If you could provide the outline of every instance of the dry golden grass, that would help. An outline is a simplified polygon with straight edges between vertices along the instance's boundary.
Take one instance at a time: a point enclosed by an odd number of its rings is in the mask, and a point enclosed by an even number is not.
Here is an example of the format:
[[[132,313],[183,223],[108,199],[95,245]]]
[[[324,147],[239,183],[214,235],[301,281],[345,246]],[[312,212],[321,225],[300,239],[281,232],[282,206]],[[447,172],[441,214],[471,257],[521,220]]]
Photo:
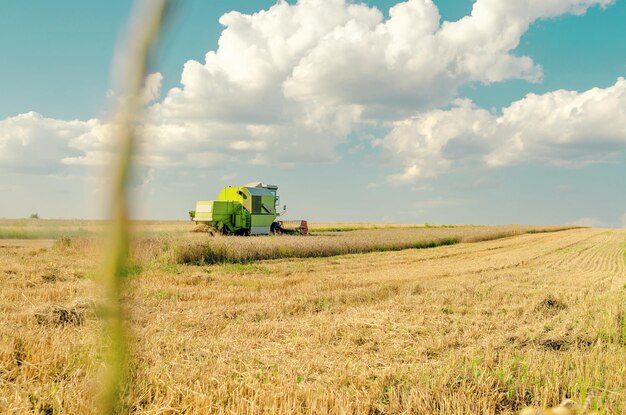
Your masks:
[[[99,220],[57,220],[35,219],[0,219],[0,240],[5,239],[55,239],[64,237],[101,236],[107,232],[110,222]],[[192,227],[189,221],[131,221],[131,227],[134,233],[141,236],[176,235],[186,234]]]
[[[156,261],[169,263],[206,264],[229,262],[246,262],[258,260],[294,257],[325,257],[344,254],[400,250],[410,248],[426,248],[435,246],[494,239],[526,233],[545,232],[568,229],[562,226],[508,225],[502,226],[443,226],[330,223],[311,224],[315,231],[306,237],[285,235],[268,237],[257,237],[247,238],[193,233],[195,227],[191,222],[169,221],[134,221],[131,225],[136,236],[134,258],[140,262]],[[106,221],[16,220],[0,220],[0,243],[6,244],[9,240],[22,239],[59,238],[57,245],[78,248],[92,248],[98,237],[104,235],[107,225]]]
[[[0,219],[0,239],[46,239],[66,237],[91,236],[100,236],[104,234],[110,225],[109,221],[97,220],[12,219]],[[131,228],[136,235],[143,236],[169,236],[174,235],[181,236],[192,230],[194,226],[192,221],[131,221]],[[367,229],[423,228],[428,227],[464,227],[468,225],[427,225],[380,224],[364,223],[319,223],[309,222],[309,228],[311,232],[336,232]]]
[[[30,219],[0,219],[0,239],[45,239],[65,237],[92,236],[104,235],[111,223],[103,220],[82,220]],[[393,224],[387,223],[335,223],[309,222],[309,230],[314,233],[321,232],[342,232],[356,230],[379,229],[445,228],[456,228],[477,227],[472,225]],[[194,226],[193,222],[187,220],[171,221],[130,221],[131,227],[134,233],[140,236],[145,236],[183,235],[193,230]]]
[[[412,248],[431,248],[437,246],[496,239],[525,233],[548,232],[568,229],[564,227],[554,226],[505,225],[499,226],[440,228],[409,227],[357,230],[341,232],[320,232],[305,236],[295,235],[283,235],[262,237],[210,236],[200,233],[174,237],[165,237],[141,238],[137,241],[133,255],[141,262],[155,261],[169,263],[204,265],[209,264],[246,262],[271,259],[290,258],[325,257],[347,254],[381,251],[394,251]]]
[[[472,225],[443,225],[421,224],[404,224],[382,223],[374,223],[348,222],[342,223],[320,222],[309,222],[308,224],[310,232],[338,232],[356,230],[379,229],[415,228],[440,227],[447,228],[471,226]]]
[[[193,265],[165,263],[140,264],[134,272],[128,303],[132,309],[132,385],[125,404],[128,413],[426,413],[465,414],[518,413],[526,406],[551,407],[569,397],[582,404],[590,393],[596,394],[588,409],[605,414],[623,414],[626,410],[626,318],[624,301],[626,297],[626,230],[577,229],[551,233],[525,234],[509,238],[426,249],[338,256],[330,258],[282,259],[241,264]],[[98,387],[101,321],[97,319],[99,296],[93,277],[97,262],[96,245],[88,243],[50,246],[34,241],[0,243],[0,413],[91,413]],[[274,238],[242,238],[247,241],[274,241]]]

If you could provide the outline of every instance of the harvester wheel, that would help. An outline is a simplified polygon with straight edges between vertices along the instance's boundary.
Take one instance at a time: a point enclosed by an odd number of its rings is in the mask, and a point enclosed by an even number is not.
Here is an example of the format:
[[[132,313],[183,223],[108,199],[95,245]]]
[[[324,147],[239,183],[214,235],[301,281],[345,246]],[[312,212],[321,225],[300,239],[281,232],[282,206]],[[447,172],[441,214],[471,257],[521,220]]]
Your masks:
[[[270,230],[272,234],[281,234],[283,233],[281,225],[277,222],[273,222],[271,225]]]

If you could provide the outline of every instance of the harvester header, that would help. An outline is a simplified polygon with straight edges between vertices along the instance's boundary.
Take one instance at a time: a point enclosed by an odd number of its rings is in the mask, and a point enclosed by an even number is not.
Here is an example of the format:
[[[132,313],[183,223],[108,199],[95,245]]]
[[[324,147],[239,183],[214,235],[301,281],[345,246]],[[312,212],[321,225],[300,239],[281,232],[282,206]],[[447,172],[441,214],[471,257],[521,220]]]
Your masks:
[[[224,234],[241,235],[260,235],[289,233],[289,229],[285,226],[285,222],[275,220],[281,214],[277,211],[279,204],[278,187],[274,185],[264,184],[260,182],[254,182],[238,187],[229,186],[222,189],[218,196],[217,200],[205,201],[197,201],[195,211],[190,212],[191,220],[198,224],[204,224]],[[299,221],[299,225],[295,227],[294,231],[303,234],[309,233],[306,221]]]

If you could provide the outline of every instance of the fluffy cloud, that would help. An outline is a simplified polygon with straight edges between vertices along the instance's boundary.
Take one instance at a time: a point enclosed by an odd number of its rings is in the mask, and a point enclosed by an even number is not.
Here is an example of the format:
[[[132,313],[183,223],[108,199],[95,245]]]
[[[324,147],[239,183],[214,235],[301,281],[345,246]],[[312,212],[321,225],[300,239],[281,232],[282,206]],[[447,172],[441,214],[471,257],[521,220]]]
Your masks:
[[[452,160],[477,154],[484,152],[484,142],[482,136],[484,130],[488,129],[492,121],[492,115],[487,111],[475,108],[469,100],[458,100],[455,107],[449,111],[435,110],[420,114],[407,119],[395,122],[392,129],[382,142],[383,151],[388,158],[400,161],[404,166],[404,172],[390,176],[391,182],[409,182],[418,178],[433,177],[450,168]]]
[[[157,72],[148,75],[144,82],[144,87],[141,96],[142,102],[148,104],[156,100],[160,96],[162,84],[163,77],[161,73]]]
[[[391,7],[389,20],[377,9],[343,0],[300,0],[294,6],[282,1],[268,9],[249,15],[236,12],[226,13],[219,21],[224,27],[217,50],[208,52],[203,62],[187,61],[181,76],[180,87],[167,91],[163,100],[150,105],[142,131],[149,142],[140,160],[149,167],[211,167],[227,161],[288,165],[300,162],[315,162],[336,160],[335,147],[364,124],[386,125],[393,121],[394,129],[382,146],[391,157],[399,157],[407,169],[396,178],[404,181],[435,174],[449,168],[451,160],[488,151],[494,145],[484,138],[487,130],[501,130],[490,113],[474,108],[468,101],[459,101],[452,111],[435,110],[455,99],[458,87],[467,82],[493,83],[515,78],[536,81],[542,77],[541,68],[528,57],[514,55],[514,50],[531,22],[568,13],[580,14],[593,5],[607,6],[614,0],[522,0],[514,2],[476,0],[471,14],[455,22],[441,22],[437,7],[429,0],[410,0]],[[48,170],[61,166],[101,164],[110,152],[107,142],[113,127],[99,121],[58,121],[30,113],[0,121],[0,167]],[[524,151],[507,152],[505,144],[488,153],[488,162],[493,165],[516,162]],[[146,104],[161,96],[161,73],[148,76],[143,97]],[[517,137],[514,128],[527,128],[507,115],[510,137]],[[523,105],[510,108],[521,116],[537,116]],[[525,141],[535,155],[541,153],[541,142],[532,143]]]
[[[525,0],[512,3],[493,0],[477,0],[471,15],[456,22],[441,22],[437,7],[429,0],[410,0],[392,7],[388,21],[377,9],[340,0],[300,0],[295,6],[281,1],[269,9],[250,15],[233,12],[224,15],[219,22],[225,26],[219,41],[219,48],[206,54],[204,63],[187,61],[181,77],[181,87],[170,90],[163,101],[152,108],[150,115],[154,128],[162,131],[158,136],[166,136],[171,129],[178,131],[177,148],[195,149],[199,146],[215,151],[239,155],[254,163],[289,163],[305,161],[325,161],[335,159],[334,147],[363,122],[384,123],[447,104],[455,97],[459,86],[470,81],[489,83],[518,78],[534,81],[541,78],[541,69],[528,57],[519,57],[511,54],[532,21],[568,13],[580,14],[593,5],[607,6],[613,0]]]
[[[620,77],[613,86],[605,89],[595,88],[582,92],[560,90],[542,95],[530,94],[521,100],[504,109],[501,116],[497,118],[491,136],[491,141],[498,141],[495,150],[486,157],[487,164],[497,166],[530,161],[575,166],[613,160],[621,156],[626,148],[626,80]]]
[[[73,120],[69,121],[51,119],[34,112],[30,112],[13,117],[10,117],[0,121],[0,169],[9,170],[15,172],[28,172],[40,174],[49,174],[59,172],[65,165],[74,164],[82,164],[81,161],[86,159],[88,152],[92,158],[96,154],[106,152],[107,141],[104,130],[108,127],[102,125],[100,121],[94,119],[86,121]]]
[[[447,111],[439,110],[428,111],[395,123],[391,131],[381,143],[388,157],[404,164],[404,171],[389,178],[395,182],[407,182],[420,178],[434,176],[450,168],[452,163],[466,158],[482,160],[491,167],[533,162],[569,166],[579,166],[592,163],[612,161],[622,157],[626,148],[626,80],[620,77],[614,85],[605,89],[595,88],[582,92],[560,90],[541,95],[531,94],[503,109],[500,116],[474,106],[467,100],[457,101],[455,107]]]
[[[517,57],[511,53],[533,21],[568,13],[582,13],[592,4],[608,5],[610,0],[584,1],[576,0],[503,2],[496,0],[477,0],[470,15],[458,21],[441,23],[437,7],[429,0],[411,0],[391,7],[389,20],[384,21],[381,15],[369,9],[348,15],[317,40],[292,70],[290,75],[283,83],[286,96],[298,100],[320,102],[326,105],[357,105],[367,117],[378,119],[382,115],[391,116],[446,104],[454,97],[459,86],[469,81],[489,83],[515,78],[539,81],[542,70],[528,57]],[[301,1],[300,8],[311,7],[319,13],[323,9],[318,2]],[[345,8],[343,1],[335,1],[333,12],[337,13]],[[289,16],[290,20],[298,21],[296,16]]]

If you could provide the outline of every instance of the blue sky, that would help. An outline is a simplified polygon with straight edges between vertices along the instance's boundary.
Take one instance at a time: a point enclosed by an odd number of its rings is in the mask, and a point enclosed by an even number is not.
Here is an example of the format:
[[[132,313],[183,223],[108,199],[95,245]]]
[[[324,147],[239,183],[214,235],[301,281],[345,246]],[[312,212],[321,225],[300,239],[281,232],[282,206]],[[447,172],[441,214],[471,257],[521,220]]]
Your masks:
[[[412,1],[397,9],[393,19],[406,18],[407,24],[396,25],[398,36],[391,39],[375,28],[382,25],[391,33],[389,8],[397,1],[367,1],[351,16],[348,2],[305,0],[281,9],[270,1],[211,2],[192,0],[181,2],[171,17],[151,71],[160,73],[159,91],[150,105],[150,145],[136,179],[137,216],[155,219],[183,219],[196,200],[213,198],[222,186],[256,180],[278,184],[290,216],[314,220],[429,223],[578,223],[599,226],[626,226],[626,193],[623,188],[626,94],[618,79],[626,75],[626,1],[551,0],[542,10],[533,0],[518,2],[519,10],[505,10],[492,0],[479,0],[482,13],[472,14],[473,1]],[[43,217],[102,217],[103,184],[97,179],[107,170],[97,162],[106,127],[110,63],[119,33],[130,13],[130,1],[107,2],[4,0],[0,6],[0,174],[0,217],[22,217],[36,211]],[[306,7],[324,12],[307,14],[321,30],[296,52],[280,44],[309,23],[296,12]],[[267,9],[273,20],[254,17],[231,18],[226,29],[217,20],[232,9],[247,15]],[[204,62],[208,51],[217,51],[215,63]],[[247,20],[262,31],[251,37]],[[451,24],[435,23],[434,11]],[[325,42],[331,31],[338,41]],[[256,44],[261,32],[266,44]]]

